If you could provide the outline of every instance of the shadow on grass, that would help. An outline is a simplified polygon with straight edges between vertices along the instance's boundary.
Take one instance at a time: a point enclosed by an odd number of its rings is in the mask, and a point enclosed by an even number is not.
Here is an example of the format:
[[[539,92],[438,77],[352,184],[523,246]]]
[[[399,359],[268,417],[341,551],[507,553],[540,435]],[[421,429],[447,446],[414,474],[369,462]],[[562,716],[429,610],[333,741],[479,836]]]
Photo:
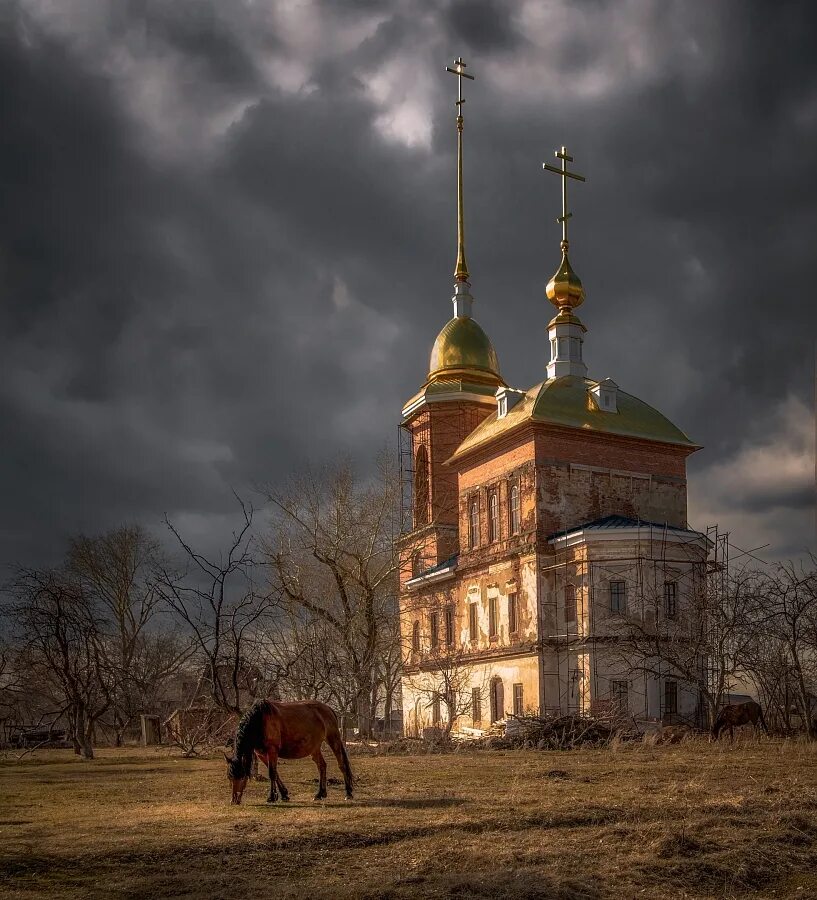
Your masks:
[[[345,800],[328,799],[324,800],[297,800],[291,799],[285,802],[279,801],[269,804],[265,802],[244,804],[247,808],[277,810],[293,809],[338,808],[387,808],[391,807],[405,809],[442,809],[464,805],[467,801],[461,798],[444,797],[442,798],[372,798]]]

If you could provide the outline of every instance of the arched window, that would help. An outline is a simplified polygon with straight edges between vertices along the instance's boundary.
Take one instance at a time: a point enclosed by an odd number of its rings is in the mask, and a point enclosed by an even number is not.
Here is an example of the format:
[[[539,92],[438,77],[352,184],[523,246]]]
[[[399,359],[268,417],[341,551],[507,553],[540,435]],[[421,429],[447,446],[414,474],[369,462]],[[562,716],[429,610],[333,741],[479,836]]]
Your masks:
[[[414,485],[414,528],[420,527],[428,523],[429,515],[429,483],[428,456],[426,447],[423,443],[418,449],[415,458]]]
[[[419,550],[413,553],[411,559],[411,570],[412,578],[418,577],[422,572],[422,558]]]
[[[416,620],[413,624],[412,639],[412,650],[416,652],[420,651],[420,622]]]
[[[475,496],[469,500],[469,548],[475,548],[479,542],[479,513],[478,498]]]
[[[492,491],[489,495],[489,542],[496,542],[499,538],[499,509],[498,496],[496,491]]]
[[[521,513],[519,484],[513,483],[510,488],[509,497],[509,519],[510,533],[514,535],[519,533],[521,529]]]
[[[565,587],[565,621],[568,623],[577,622],[577,595],[575,585],[568,583]]]

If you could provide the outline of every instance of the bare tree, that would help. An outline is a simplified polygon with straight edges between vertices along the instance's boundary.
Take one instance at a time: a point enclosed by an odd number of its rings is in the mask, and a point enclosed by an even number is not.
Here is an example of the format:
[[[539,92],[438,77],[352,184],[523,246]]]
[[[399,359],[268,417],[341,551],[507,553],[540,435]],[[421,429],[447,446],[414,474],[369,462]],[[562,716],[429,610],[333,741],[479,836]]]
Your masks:
[[[775,573],[767,578],[762,605],[765,630],[776,646],[783,651],[781,658],[785,665],[784,676],[790,692],[790,700],[797,709],[808,737],[817,736],[813,715],[812,700],[817,683],[817,573],[788,563],[780,566]]]
[[[124,732],[139,713],[152,689],[175,670],[184,658],[186,649],[180,642],[149,631],[160,600],[160,595],[156,588],[160,559],[159,545],[138,526],[124,526],[95,537],[79,536],[71,541],[66,565],[88,595],[93,595],[108,624],[108,634],[104,644],[112,705],[113,726],[117,747],[121,744]]]
[[[354,706],[361,735],[371,736],[373,712],[372,699],[385,644],[395,637],[397,556],[394,541],[398,520],[399,482],[390,466],[383,459],[376,476],[367,482],[357,480],[350,466],[344,465],[295,478],[285,492],[267,492],[274,509],[272,534],[266,547],[275,587],[300,623],[321,623],[331,634],[345,674],[354,687]]]
[[[406,680],[415,696],[422,699],[424,707],[432,711],[432,722],[441,729],[447,739],[450,735],[459,718],[471,713],[473,704],[473,690],[479,691],[480,699],[488,696],[491,674],[486,668],[475,666],[466,647],[462,646],[457,648],[443,646],[432,649],[418,666],[406,666]],[[475,680],[477,671],[480,675],[479,683]]]
[[[90,596],[85,592],[81,583],[64,570],[22,570],[11,586],[12,600],[10,610],[17,624],[21,646],[20,659],[27,675],[50,698],[53,705],[67,717],[76,752],[87,758],[93,758],[94,727],[113,702],[109,688],[109,673],[105,672],[104,623]]]
[[[240,717],[247,701],[266,692],[273,661],[267,651],[266,630],[273,626],[274,599],[269,591],[258,584],[257,576],[260,564],[254,554],[255,546],[252,531],[254,510],[237,497],[241,510],[241,526],[233,534],[226,551],[217,560],[209,559],[192,548],[168,519],[167,526],[175,537],[187,560],[187,568],[179,573],[161,565],[156,589],[185,631],[192,635],[198,658],[202,666],[211,702],[217,707]]]
[[[749,627],[763,579],[756,571],[744,569],[716,579],[693,578],[691,588],[671,615],[667,615],[663,596],[651,586],[635,605],[637,612],[610,622],[616,638],[609,651],[629,670],[657,678],[673,675],[695,688],[704,702],[708,721],[711,725],[726,696],[743,670],[746,651],[753,638]]]

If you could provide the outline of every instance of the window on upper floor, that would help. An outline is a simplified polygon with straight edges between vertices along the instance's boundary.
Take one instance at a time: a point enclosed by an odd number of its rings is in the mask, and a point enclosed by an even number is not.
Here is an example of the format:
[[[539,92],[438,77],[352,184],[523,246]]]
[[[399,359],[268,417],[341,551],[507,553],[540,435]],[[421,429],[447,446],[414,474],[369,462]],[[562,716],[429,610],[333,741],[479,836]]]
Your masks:
[[[454,613],[455,613],[454,606],[449,604],[445,609],[445,643],[448,648],[454,645],[455,618]]]
[[[488,502],[489,509],[488,530],[488,536],[489,542],[494,542],[498,540],[500,536],[499,531],[499,501],[497,491],[494,490],[489,493]]]
[[[664,614],[667,619],[672,620],[676,620],[678,613],[678,586],[676,581],[668,581],[664,583]]]
[[[414,486],[414,528],[428,524],[429,512],[429,476],[428,455],[426,446],[422,443],[415,454],[413,488]]]
[[[565,584],[565,621],[568,623],[573,623],[577,621],[577,593],[575,584]]]
[[[515,591],[508,594],[508,609],[509,633],[512,635],[517,633],[519,629],[519,612],[518,595]]]
[[[478,642],[478,604],[472,601],[469,605],[469,642]]]
[[[439,614],[437,610],[431,612],[429,618],[431,648],[434,649],[438,648],[439,644]]]
[[[479,543],[479,510],[478,497],[475,495],[469,499],[469,521],[468,528],[469,548],[475,548]]]
[[[622,614],[626,612],[626,584],[623,580],[609,581],[610,603],[610,609],[612,613]]]
[[[489,638],[493,639],[498,636],[498,616],[499,608],[498,597],[493,596],[489,598]]]
[[[521,516],[520,491],[518,483],[515,482],[511,484],[509,494],[509,530],[511,535],[515,535],[519,533],[521,529]]]
[[[422,557],[419,550],[412,553],[411,564],[411,572],[412,578],[418,577],[422,572]]]
[[[414,620],[412,634],[412,650],[416,652],[420,651],[421,645],[420,622]]]

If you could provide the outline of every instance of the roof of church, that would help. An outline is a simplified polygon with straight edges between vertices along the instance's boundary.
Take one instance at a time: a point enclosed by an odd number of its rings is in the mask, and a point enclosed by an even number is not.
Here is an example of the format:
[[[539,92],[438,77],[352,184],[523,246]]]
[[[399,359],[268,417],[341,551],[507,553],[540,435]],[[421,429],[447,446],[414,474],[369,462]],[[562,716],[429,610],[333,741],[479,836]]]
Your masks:
[[[607,434],[638,438],[683,446],[692,450],[698,447],[679,429],[657,410],[637,398],[622,391],[617,391],[617,412],[607,412],[600,409],[590,389],[597,382],[577,376],[564,376],[549,379],[532,387],[520,401],[500,419],[494,410],[460,445],[451,458],[456,459],[475,448],[492,441],[528,422],[541,422]]]
[[[573,526],[550,535],[547,540],[551,540],[581,531],[644,527],[663,531],[701,535],[698,531],[670,526],[665,523],[652,522],[614,514]]]

